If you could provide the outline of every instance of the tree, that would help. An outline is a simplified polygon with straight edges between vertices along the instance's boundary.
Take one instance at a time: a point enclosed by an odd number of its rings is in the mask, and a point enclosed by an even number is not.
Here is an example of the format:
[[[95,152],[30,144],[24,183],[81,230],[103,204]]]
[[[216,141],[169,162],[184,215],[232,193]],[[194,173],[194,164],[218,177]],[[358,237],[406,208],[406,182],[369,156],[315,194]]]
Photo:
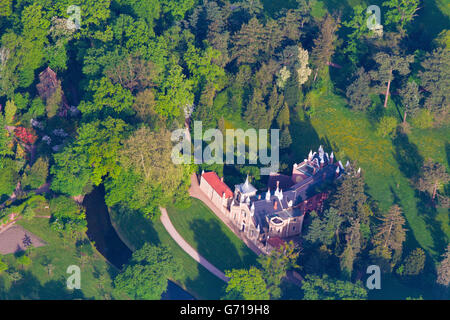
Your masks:
[[[163,246],[154,246],[146,242],[140,249],[134,252],[130,261],[126,267],[114,280],[114,284],[117,290],[125,293],[135,299],[143,299],[160,300],[162,293],[167,290],[168,279],[179,279],[182,273],[181,263],[173,257],[167,247]]]
[[[426,90],[425,107],[430,110],[433,114],[437,115],[437,119],[445,120],[448,113],[448,108],[450,97],[450,56],[447,49],[439,48],[430,53],[428,53],[425,60],[421,64],[423,71],[419,71],[419,77],[421,81],[421,86]]]
[[[21,265],[22,267],[27,266],[31,264],[31,259],[25,254],[24,254],[20,256],[16,259],[17,263]]]
[[[89,89],[93,94],[93,101],[82,101],[78,108],[85,115],[90,114],[110,116],[124,112],[130,111],[133,103],[133,96],[130,91],[122,87],[119,83],[113,84],[109,78],[104,77],[99,80],[91,81]]]
[[[421,172],[419,177],[416,183],[417,189],[423,192],[428,192],[433,201],[435,199],[437,191],[447,184],[449,182],[450,176],[446,171],[446,168],[442,165],[440,163],[434,162],[430,159],[428,159],[421,168]]]
[[[124,133],[126,124],[121,120],[109,117],[103,121],[98,120],[93,122],[84,124],[78,131],[78,137],[60,153],[54,155],[55,163],[51,168],[51,172],[54,176],[52,183],[52,190],[58,191],[72,195],[78,195],[83,192],[83,188],[90,184],[98,185],[102,182],[102,178],[108,174],[112,177],[116,176],[120,173],[121,169],[117,161],[117,154],[120,147],[120,142],[122,134]]]
[[[36,161],[31,168],[27,168],[22,178],[22,187],[30,187],[31,189],[35,189],[41,187],[46,181],[48,174],[48,170],[49,164],[47,159],[40,157]]]
[[[407,114],[413,117],[417,114],[420,109],[420,101],[421,97],[418,84],[414,81],[409,81],[400,91],[399,93],[402,98],[405,109],[403,120],[403,123],[406,123]]]
[[[11,149],[12,138],[10,134],[6,128],[6,122],[4,117],[0,112],[0,158],[7,155],[12,155],[13,153]]]
[[[370,86],[371,80],[369,74],[361,67],[357,72],[355,76],[355,80],[348,86],[346,91],[346,95],[348,99],[348,102],[351,107],[356,110],[363,111],[367,110],[367,108],[371,106],[372,102],[370,96]]]
[[[390,208],[389,212],[380,218],[381,223],[373,240],[374,244],[374,250],[371,252],[377,257],[389,261],[392,257],[392,252],[399,256],[401,255],[403,244],[406,238],[406,231],[404,227],[405,219],[402,214],[402,209],[398,205],[394,205]]]
[[[389,0],[384,2],[383,1],[383,6],[391,9],[386,14],[386,24],[392,24],[399,25],[403,29],[408,22],[412,21],[415,16],[417,16],[416,12],[420,9],[418,6],[421,0]]]
[[[245,112],[244,117],[248,124],[253,127],[258,129],[263,128],[269,128],[272,120],[273,115],[272,110],[267,110],[267,108],[262,95],[262,91],[258,88],[254,88],[254,91],[250,102]]]
[[[302,283],[302,289],[304,292],[304,300],[363,300],[367,299],[367,292],[360,281],[354,285],[352,282],[333,279],[326,274],[321,277],[314,275],[307,275]]]
[[[330,15],[328,13],[320,25],[320,29],[318,37],[314,41],[314,46],[311,53],[312,62],[316,68],[314,80],[315,80],[317,76],[319,71],[321,70],[330,62],[335,50],[335,43],[337,39],[336,31],[338,30],[339,26],[339,19],[335,19]]]
[[[335,242],[339,242],[339,235],[341,226],[344,221],[344,217],[340,214],[338,210],[333,207],[331,207],[323,213],[323,217],[321,219],[315,211],[311,213],[312,221],[305,236],[305,239],[313,243],[318,242],[324,244],[328,246]]]
[[[4,262],[3,261],[1,255],[0,257],[0,274],[4,271],[8,269],[8,265]]]
[[[402,270],[402,274],[405,275],[417,275],[421,273],[425,265],[425,260],[426,258],[425,253],[422,248],[418,248],[414,250],[406,257],[406,258],[403,265],[400,267]]]
[[[344,250],[340,258],[340,263],[341,269],[347,278],[350,279],[352,274],[354,261],[357,255],[361,249],[361,244],[360,223],[358,219],[350,219],[350,226],[347,228],[345,237],[346,241],[346,245]]]
[[[367,223],[368,219],[368,213],[365,206],[367,199],[364,188],[365,184],[363,175],[355,170],[352,165],[346,166],[346,174],[343,175],[337,187],[336,192],[332,195],[330,205],[338,211],[340,215],[346,219],[351,218],[355,219],[359,218],[361,223]]]
[[[395,135],[398,124],[397,118],[389,116],[383,116],[378,123],[376,132],[377,134],[378,135],[382,137],[393,136]]]
[[[9,197],[16,187],[19,177],[17,170],[17,166],[14,160],[10,159],[11,158],[0,157],[0,197],[5,196]]]
[[[312,72],[312,69],[308,68],[309,54],[307,50],[302,48],[299,45],[298,50],[298,62],[299,66],[297,69],[297,79],[299,86],[303,85],[308,79]]]
[[[171,195],[178,189],[183,177],[184,167],[173,163],[171,156],[173,148],[169,131],[162,129],[156,132],[152,132],[148,127],[143,126],[139,129],[129,138],[123,144],[123,148],[120,153],[119,160],[122,166],[126,169],[133,169],[138,175],[142,176],[146,183],[152,183],[160,185],[164,193]]]
[[[186,79],[186,76],[182,73],[182,69],[180,65],[175,65],[170,68],[164,78],[164,80],[157,95],[157,102],[155,110],[161,117],[168,119],[173,119],[181,115],[185,106],[192,105],[194,100],[194,96],[192,92],[193,88],[193,81],[190,79]]]
[[[343,50],[343,53],[346,54],[355,67],[359,61],[359,56],[367,50],[362,41],[363,37],[368,35],[370,31],[367,27],[367,17],[366,8],[360,5],[353,6],[353,16],[351,20],[343,22],[343,25],[351,30],[348,35],[348,39]]]
[[[225,275],[230,279],[225,289],[225,295],[224,299],[231,300],[269,300],[270,298],[269,289],[268,291],[266,283],[264,280],[262,271],[252,266],[249,270],[243,269],[234,269],[230,271],[226,271]]]
[[[87,224],[85,212],[83,208],[71,198],[64,196],[59,196],[51,200],[49,205],[52,216],[52,229],[61,231],[65,232],[71,235],[82,234],[87,230]]]
[[[374,59],[378,65],[378,69],[370,72],[371,77],[378,83],[377,89],[382,90],[383,87],[386,87],[385,96],[384,107],[387,108],[388,98],[389,98],[390,90],[391,83],[394,79],[395,72],[397,72],[401,75],[406,75],[410,72],[409,65],[411,63],[415,60],[413,55],[402,56],[394,54],[389,54],[384,52],[380,52],[375,55]]]
[[[443,259],[439,264],[437,270],[437,278],[436,282],[441,285],[449,287],[450,283],[450,243],[448,246],[447,244],[446,252],[442,255]]]
[[[237,63],[241,64],[245,63],[252,64],[258,61],[259,53],[263,49],[264,45],[264,28],[255,16],[247,24],[243,24],[239,32],[237,32],[233,39],[232,59],[237,59]]]
[[[17,108],[15,104],[14,105],[14,101],[9,100],[6,102],[5,109],[5,120],[7,125],[13,125],[15,116],[17,111]]]
[[[280,248],[274,250],[268,255],[260,255],[257,261],[261,264],[263,277],[267,285],[267,288],[272,298],[277,299],[281,297],[281,291],[280,287],[282,280],[286,275],[286,272],[290,269],[298,267],[296,262],[300,253],[299,249],[298,249],[292,241],[283,244]]]

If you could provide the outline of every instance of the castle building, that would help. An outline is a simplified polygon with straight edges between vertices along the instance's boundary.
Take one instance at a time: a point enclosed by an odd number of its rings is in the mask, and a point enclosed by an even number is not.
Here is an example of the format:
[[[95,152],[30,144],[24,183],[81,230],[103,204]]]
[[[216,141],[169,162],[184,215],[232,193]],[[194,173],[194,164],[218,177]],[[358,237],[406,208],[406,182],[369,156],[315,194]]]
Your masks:
[[[291,176],[273,173],[269,177],[267,190],[259,194],[257,189],[249,181],[248,176],[244,183],[234,186],[234,192],[213,172],[202,173],[200,187],[213,202],[247,238],[256,244],[277,246],[285,240],[301,234],[305,215],[313,210],[321,212],[323,204],[328,195],[323,189],[326,184],[332,182],[345,172],[341,162],[335,162],[333,153],[329,154],[324,152],[321,145],[317,152],[310,151],[308,158],[299,164],[294,164]]]

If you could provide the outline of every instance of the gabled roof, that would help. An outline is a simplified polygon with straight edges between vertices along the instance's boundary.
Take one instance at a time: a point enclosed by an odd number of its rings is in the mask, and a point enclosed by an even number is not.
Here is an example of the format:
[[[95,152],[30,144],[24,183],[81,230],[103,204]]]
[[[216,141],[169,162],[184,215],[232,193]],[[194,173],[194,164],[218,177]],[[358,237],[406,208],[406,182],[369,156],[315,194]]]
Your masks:
[[[211,187],[221,196],[225,193],[225,198],[233,198],[233,193],[229,187],[219,178],[215,172],[206,172],[202,174],[202,176]]]

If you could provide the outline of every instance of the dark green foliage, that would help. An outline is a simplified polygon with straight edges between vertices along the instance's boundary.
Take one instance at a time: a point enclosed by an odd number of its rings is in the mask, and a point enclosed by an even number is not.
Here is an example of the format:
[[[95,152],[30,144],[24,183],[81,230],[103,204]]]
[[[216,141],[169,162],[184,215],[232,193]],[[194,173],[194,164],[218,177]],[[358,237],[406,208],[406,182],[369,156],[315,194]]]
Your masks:
[[[321,277],[313,275],[307,275],[302,283],[302,288],[304,292],[304,299],[307,300],[363,300],[367,299],[367,292],[361,283],[353,284],[352,282],[333,279],[325,275]]]
[[[137,299],[155,299],[159,300],[162,293],[167,289],[168,279],[178,279],[181,275],[182,271],[180,262],[175,259],[166,247],[162,246],[156,246],[146,243],[142,248],[134,252],[132,257],[129,263],[124,270],[115,278],[114,283],[116,289],[125,293],[132,298]]]
[[[399,273],[403,275],[417,275],[421,273],[425,265],[426,255],[425,257],[425,253],[422,248],[418,248],[410,252],[410,253],[406,258],[403,265],[401,265],[397,271]]]
[[[17,165],[15,161],[9,158],[1,157],[0,160],[0,198],[5,196],[9,197],[15,189],[18,181],[19,177],[17,170]]]

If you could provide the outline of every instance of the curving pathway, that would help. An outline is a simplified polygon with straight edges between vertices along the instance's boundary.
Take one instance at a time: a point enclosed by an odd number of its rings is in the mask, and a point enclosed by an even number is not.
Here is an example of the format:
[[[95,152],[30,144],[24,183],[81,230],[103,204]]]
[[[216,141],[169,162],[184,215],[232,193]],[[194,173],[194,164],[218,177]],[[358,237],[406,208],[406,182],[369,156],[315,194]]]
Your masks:
[[[213,274],[223,281],[228,282],[229,280],[222,271],[221,271],[213,265],[196,251],[193,247],[188,244],[176,230],[171,222],[166,209],[161,207],[160,206],[161,216],[160,218],[162,223],[166,230],[176,243],[188,254],[196,261],[204,267]]]

